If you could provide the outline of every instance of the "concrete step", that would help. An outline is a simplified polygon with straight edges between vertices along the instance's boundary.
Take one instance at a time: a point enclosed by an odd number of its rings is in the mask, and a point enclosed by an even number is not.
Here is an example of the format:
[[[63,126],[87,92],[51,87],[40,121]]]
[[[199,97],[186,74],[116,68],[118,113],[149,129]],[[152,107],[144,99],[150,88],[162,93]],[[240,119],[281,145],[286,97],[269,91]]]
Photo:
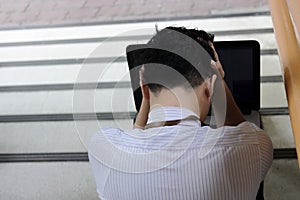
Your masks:
[[[261,83],[261,108],[268,107],[287,107],[287,101],[286,97],[285,88],[283,82],[279,82],[277,83]]]
[[[79,82],[77,79],[79,73],[82,67],[84,68],[86,67],[90,70],[99,74],[99,82],[119,81],[123,77],[129,72],[128,67],[126,62],[116,62],[114,63],[109,63],[89,64],[85,65],[79,64],[64,65],[62,64],[52,65],[34,66],[12,67],[4,67],[0,68],[0,86],[28,85],[45,84],[51,84],[72,83]],[[279,60],[278,55],[266,55],[261,57],[261,76],[278,76],[282,74]],[[90,79],[86,79],[85,82],[94,82]]]
[[[118,112],[135,111],[132,89],[130,88],[120,88],[114,89],[108,88],[110,89],[84,90],[76,90],[75,93],[71,90],[63,91],[51,91],[29,92],[16,92],[0,93],[0,102],[1,106],[0,111],[1,115],[6,115],[39,114],[68,113],[82,113],[105,112]],[[80,101],[80,104],[75,103]]]
[[[4,92],[0,93],[0,103],[2,106],[0,110],[1,115],[7,115],[40,114],[67,113],[113,112],[135,112],[134,101],[132,95],[132,90],[129,86],[125,88],[108,88],[92,90],[77,90],[55,91],[43,91],[21,92]],[[261,83],[261,107],[287,107],[285,91],[283,83]],[[81,102],[81,104],[77,104],[76,102]]]
[[[149,38],[141,40],[137,40],[133,38],[131,40],[119,41],[98,42],[90,43],[78,43],[64,44],[40,45],[18,46],[12,46],[4,47],[6,46],[0,48],[0,62],[7,62],[44,60],[59,59],[79,58],[98,57],[112,57],[125,56],[126,46],[131,44],[146,43],[150,39],[150,35]],[[262,49],[272,49],[276,48],[276,44],[273,32],[264,34],[237,35],[221,36],[216,36],[216,41],[239,40],[255,40],[259,41]]]
[[[118,81],[124,77],[129,72],[128,67],[126,62],[119,63],[110,63],[92,64],[84,65],[80,64],[66,65],[61,64],[53,65],[36,66],[16,67],[8,67],[0,68],[0,86],[28,85],[47,84],[54,84],[71,83],[82,82],[82,80],[77,80],[78,75],[82,67],[87,67],[90,71],[95,72],[99,74],[99,78],[98,82],[105,82]],[[95,82],[91,79],[87,79],[83,82]]]
[[[272,115],[268,116],[263,116],[262,119],[263,128],[270,136],[273,144],[273,148],[278,148],[276,149],[283,148],[295,148],[295,146],[292,129],[291,128],[290,117],[287,115]]]
[[[282,75],[281,65],[280,63],[279,56],[277,55],[263,55],[265,56],[261,56],[261,76],[273,76]]]
[[[155,24],[160,29],[167,26],[178,26],[197,27],[200,29],[204,29],[211,32],[220,32],[238,30],[246,30],[253,31],[251,30],[273,28],[271,18],[268,14],[263,16],[248,16],[234,17],[193,19],[183,20],[176,20],[160,21],[133,23],[111,24],[84,26],[41,28],[33,29],[1,30],[0,33],[0,43],[4,44],[20,42],[33,42],[44,41],[80,39],[106,37],[104,38],[121,35],[126,36],[151,35],[155,34]],[[146,29],[144,30],[134,31],[138,29]]]
[[[284,200],[288,199],[293,200],[299,199],[300,193],[299,186],[300,188],[300,174],[297,160],[274,160],[270,170],[269,171],[266,177],[264,185],[264,189],[265,199],[270,200],[274,199],[279,200]]]
[[[68,121],[46,122],[35,122],[13,123],[0,123],[0,153],[28,153],[51,152],[86,152],[87,150],[86,146],[92,134],[96,133],[100,128],[111,127],[120,128],[126,130],[132,128],[133,121],[129,119],[127,120],[103,120],[99,121],[95,120],[81,121]]]
[[[48,163],[39,162],[35,163],[0,163],[1,189],[1,196],[8,200],[35,200],[47,198],[48,199],[54,199],[67,200],[72,199],[76,200],[83,199],[97,199],[97,195],[95,185],[90,167],[88,162],[54,162]],[[297,189],[300,187],[300,176],[297,163],[297,160],[275,160],[265,180],[265,199],[297,199],[300,194],[300,190]]]
[[[85,199],[96,200],[97,199],[96,189],[91,170],[88,162],[54,162],[50,163],[44,162],[46,163],[0,163],[1,189],[0,191],[1,199],[12,200],[37,200],[41,199],[80,200]]]
[[[126,130],[131,129],[133,121],[129,119],[127,120],[105,120],[97,121],[93,120],[85,121],[67,121],[45,122],[35,122],[13,123],[0,123],[0,153],[28,153],[51,152],[86,152],[86,145],[91,135],[96,132],[101,128],[106,127],[114,127]],[[273,116],[263,116],[262,120],[265,131],[270,135],[274,148],[295,148],[289,117],[288,115],[275,115]]]

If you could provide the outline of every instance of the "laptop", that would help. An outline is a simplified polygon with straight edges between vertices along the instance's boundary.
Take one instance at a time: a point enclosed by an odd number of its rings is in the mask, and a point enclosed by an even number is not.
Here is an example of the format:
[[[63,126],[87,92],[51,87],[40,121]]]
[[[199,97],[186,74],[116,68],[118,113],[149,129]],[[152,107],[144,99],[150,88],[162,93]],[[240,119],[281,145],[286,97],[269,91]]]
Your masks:
[[[240,41],[225,41],[213,42],[225,72],[225,81],[231,91],[238,106],[247,120],[254,123],[260,127],[260,117],[259,113],[260,105],[260,46],[258,42],[253,40],[244,40]],[[127,60],[130,73],[132,88],[139,88],[134,91],[134,97],[136,110],[139,111],[142,99],[141,89],[139,87],[139,76],[138,71],[142,64],[146,64],[143,61],[143,55],[147,49],[146,45],[141,44],[139,45],[130,45],[126,48]],[[210,119],[209,115],[206,124]],[[135,68],[137,70],[131,70]]]

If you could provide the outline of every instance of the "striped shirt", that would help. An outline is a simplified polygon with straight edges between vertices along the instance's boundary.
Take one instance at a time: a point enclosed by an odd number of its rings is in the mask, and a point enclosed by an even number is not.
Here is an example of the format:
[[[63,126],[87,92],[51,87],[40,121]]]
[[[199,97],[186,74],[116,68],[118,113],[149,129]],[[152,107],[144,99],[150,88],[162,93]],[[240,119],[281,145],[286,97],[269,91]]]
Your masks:
[[[273,149],[269,136],[262,130],[250,122],[244,122],[236,126],[227,126],[216,129],[201,125],[199,121],[189,118],[192,116],[199,117],[192,111],[176,107],[154,108],[149,114],[148,123],[186,119],[175,125],[150,128],[145,130],[135,129],[127,131],[111,128],[101,130],[92,136],[89,145],[89,158],[96,182],[98,195],[103,200],[151,200],[155,199],[178,200],[203,199],[231,199],[255,199],[260,183],[264,178],[272,162]]]

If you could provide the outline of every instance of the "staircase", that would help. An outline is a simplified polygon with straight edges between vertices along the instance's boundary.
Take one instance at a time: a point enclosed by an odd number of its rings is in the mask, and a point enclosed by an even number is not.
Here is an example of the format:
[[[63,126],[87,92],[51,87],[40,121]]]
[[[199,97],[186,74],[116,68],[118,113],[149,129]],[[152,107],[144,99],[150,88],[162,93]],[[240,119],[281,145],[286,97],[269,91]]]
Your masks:
[[[155,32],[155,24],[160,28],[172,25],[203,29],[216,34],[215,41],[252,39],[261,42],[261,110],[263,127],[269,133],[274,145],[274,161],[271,169],[265,180],[265,199],[297,199],[300,195],[300,176],[297,164],[295,146],[290,124],[285,92],[281,70],[271,18],[269,12],[260,12],[225,15],[216,15],[193,19],[188,18],[166,19],[157,22],[149,21],[130,21],[119,24],[103,24],[97,23],[78,26],[46,27],[27,29],[0,30],[0,170],[0,199],[26,199],[30,200],[41,199],[97,199],[96,188],[88,161],[85,145],[89,137],[101,127],[112,126],[130,129],[135,111],[125,55],[125,48],[128,44],[145,43]],[[98,75],[102,69],[105,73],[98,79]]]

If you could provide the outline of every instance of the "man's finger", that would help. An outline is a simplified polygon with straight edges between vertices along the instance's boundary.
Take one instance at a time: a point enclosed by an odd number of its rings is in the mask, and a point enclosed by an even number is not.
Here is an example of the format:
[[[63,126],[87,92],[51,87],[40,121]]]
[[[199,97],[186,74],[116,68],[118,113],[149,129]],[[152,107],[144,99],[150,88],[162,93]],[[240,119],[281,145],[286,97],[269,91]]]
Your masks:
[[[216,81],[217,77],[217,76],[218,75],[214,74],[211,79],[211,97],[213,95],[214,89],[214,85]]]
[[[217,69],[217,66],[215,61],[213,60],[211,60],[211,65],[212,67]]]

